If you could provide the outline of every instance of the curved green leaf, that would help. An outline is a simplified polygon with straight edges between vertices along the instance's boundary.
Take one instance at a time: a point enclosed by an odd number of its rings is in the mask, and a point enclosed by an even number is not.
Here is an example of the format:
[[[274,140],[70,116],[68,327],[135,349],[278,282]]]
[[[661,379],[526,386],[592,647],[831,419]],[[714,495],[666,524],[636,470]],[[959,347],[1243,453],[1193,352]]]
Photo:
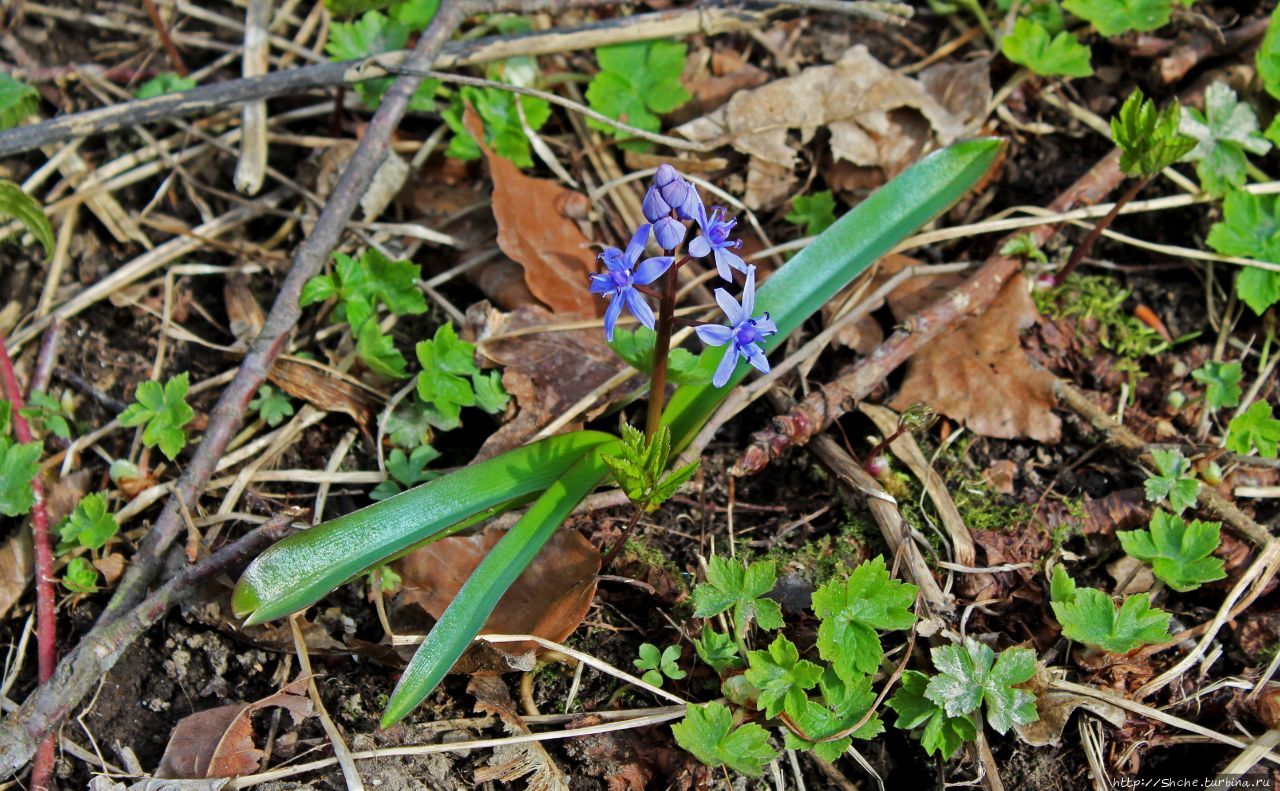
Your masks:
[[[779,330],[765,341],[766,353],[774,349],[849,282],[896,245],[962,197],[991,167],[1002,143],[996,138],[985,138],[958,143],[931,154],[908,168],[842,217],[766,281],[756,294],[756,312],[769,311]],[[746,377],[751,367],[741,364],[723,389],[709,384],[679,387],[668,404],[663,421],[672,428],[673,448],[680,450],[689,443],[732,387]],[[728,346],[706,350],[718,361]]]
[[[0,179],[0,216],[10,216],[22,222],[37,241],[43,246],[46,256],[52,255],[55,244],[54,236],[49,222],[41,204],[17,185],[7,180]]]
[[[491,550],[462,587],[415,654],[392,694],[382,719],[381,727],[388,727],[403,718],[429,694],[464,652],[502,596],[568,515],[603,478],[607,470],[601,455],[618,452],[614,444],[590,449],[539,497],[524,515]]]
[[[586,451],[614,440],[608,433],[582,431],[548,438],[463,469],[282,540],[254,560],[245,571],[233,592],[232,605],[237,616],[247,616],[246,624],[262,623],[305,608],[346,580],[398,552],[431,537],[485,509],[547,488]]]

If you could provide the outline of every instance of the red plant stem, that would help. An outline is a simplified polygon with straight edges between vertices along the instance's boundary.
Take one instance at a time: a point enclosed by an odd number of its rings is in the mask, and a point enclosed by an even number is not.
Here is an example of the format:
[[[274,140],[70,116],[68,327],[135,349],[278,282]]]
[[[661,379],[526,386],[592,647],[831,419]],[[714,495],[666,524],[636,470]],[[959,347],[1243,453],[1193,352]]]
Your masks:
[[[31,483],[33,498],[31,517],[35,567],[38,661],[38,678],[42,684],[53,675],[57,660],[55,595],[53,585],[53,563],[43,485],[38,473]],[[0,384],[12,407],[12,419],[15,435],[18,441],[25,444],[33,441],[29,425],[20,412],[24,405],[23,396],[2,336],[0,339]],[[50,789],[54,758],[54,738],[51,734],[41,743],[33,765],[31,787],[35,789]]]
[[[1061,282],[1076,269],[1106,228],[1113,222],[1124,205],[1133,200],[1142,189],[1148,184],[1152,177],[1148,175],[1137,179],[1112,207],[1109,212],[1096,223],[1085,238],[1073,251],[1067,262],[1057,274],[1057,280]]]
[[[174,43],[154,1],[155,0],[143,0],[143,4],[150,19],[157,32],[168,57],[176,72],[183,77],[188,76],[188,71]]]
[[[653,437],[660,425],[665,403],[665,394],[670,341],[672,332],[678,273],[678,265],[670,267],[663,277],[663,294],[660,301],[659,314],[655,329],[656,334],[646,424],[646,437]]]

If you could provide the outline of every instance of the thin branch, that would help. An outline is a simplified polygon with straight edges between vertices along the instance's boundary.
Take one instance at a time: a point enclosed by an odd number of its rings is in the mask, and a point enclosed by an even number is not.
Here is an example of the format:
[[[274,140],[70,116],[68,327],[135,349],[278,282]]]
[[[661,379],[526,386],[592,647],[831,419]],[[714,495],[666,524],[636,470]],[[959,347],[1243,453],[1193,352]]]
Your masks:
[[[57,658],[56,631],[56,604],[53,586],[54,572],[43,481],[38,473],[30,482],[33,498],[30,512],[35,566],[38,660],[38,677],[41,683],[47,682],[53,674]],[[0,335],[0,384],[11,406],[11,417],[15,436],[19,443],[32,443],[33,438],[28,422],[21,414],[24,403],[22,391],[17,381],[12,363]],[[32,775],[31,787],[42,790],[50,788],[54,759],[54,738],[50,734],[40,743]]]
[[[18,709],[0,722],[0,779],[8,777],[30,760],[38,745],[98,686],[134,641],[169,611],[199,590],[200,584],[221,574],[233,572],[287,533],[292,513],[276,517],[176,576],[140,604],[110,624],[97,624],[58,665],[51,679],[37,688]]]
[[[345,85],[388,75],[381,65],[403,65],[414,69],[447,68],[491,61],[518,55],[539,55],[612,44],[701,33],[708,35],[760,27],[767,18],[761,14],[731,9],[701,8],[615,18],[572,29],[530,33],[516,36],[498,36],[467,42],[449,42],[429,61],[420,60],[403,51],[352,61],[315,64],[253,77],[204,84],[187,91],[55,117],[47,121],[0,132],[0,157],[9,156],[47,145],[169,119],[225,109],[230,106]]]

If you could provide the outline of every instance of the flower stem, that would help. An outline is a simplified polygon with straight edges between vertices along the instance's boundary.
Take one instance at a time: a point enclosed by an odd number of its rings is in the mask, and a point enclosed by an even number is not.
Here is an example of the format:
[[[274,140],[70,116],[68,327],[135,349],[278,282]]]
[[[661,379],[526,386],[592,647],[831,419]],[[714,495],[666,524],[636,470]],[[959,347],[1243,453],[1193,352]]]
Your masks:
[[[1147,184],[1151,180],[1151,176],[1143,176],[1135,181],[1113,206],[1111,210],[1096,223],[1088,235],[1075,249],[1065,265],[1060,269],[1056,276],[1057,282],[1062,282],[1073,272],[1101,235],[1114,220],[1123,206],[1135,198]]]
[[[646,425],[646,438],[652,438],[659,428],[664,407],[669,349],[673,324],[678,266],[671,266],[663,277],[663,292],[660,300],[659,313],[655,327],[656,336],[653,358]]]

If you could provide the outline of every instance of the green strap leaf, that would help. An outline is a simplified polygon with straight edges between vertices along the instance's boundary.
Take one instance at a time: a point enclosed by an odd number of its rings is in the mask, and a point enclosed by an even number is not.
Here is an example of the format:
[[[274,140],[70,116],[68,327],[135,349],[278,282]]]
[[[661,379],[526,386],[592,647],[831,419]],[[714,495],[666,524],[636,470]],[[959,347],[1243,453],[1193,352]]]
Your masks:
[[[600,432],[584,431],[548,438],[437,479],[383,501],[288,537],[269,548],[249,565],[233,591],[232,606],[237,616],[247,616],[246,624],[263,623],[307,607],[346,580],[402,550],[419,543],[488,508],[545,489],[586,452],[615,438]]]
[[[585,453],[554,482],[546,490],[488,554],[460,590],[415,654],[392,694],[381,721],[383,729],[393,725],[409,713],[432,691],[467,648],[503,595],[568,515],[605,476],[607,468],[602,459],[602,453],[617,453],[617,447],[598,446]]]
[[[0,215],[10,216],[20,221],[44,248],[46,256],[52,256],[55,245],[55,239],[49,222],[40,203],[31,196],[22,191],[20,187],[12,182],[0,179]]]

